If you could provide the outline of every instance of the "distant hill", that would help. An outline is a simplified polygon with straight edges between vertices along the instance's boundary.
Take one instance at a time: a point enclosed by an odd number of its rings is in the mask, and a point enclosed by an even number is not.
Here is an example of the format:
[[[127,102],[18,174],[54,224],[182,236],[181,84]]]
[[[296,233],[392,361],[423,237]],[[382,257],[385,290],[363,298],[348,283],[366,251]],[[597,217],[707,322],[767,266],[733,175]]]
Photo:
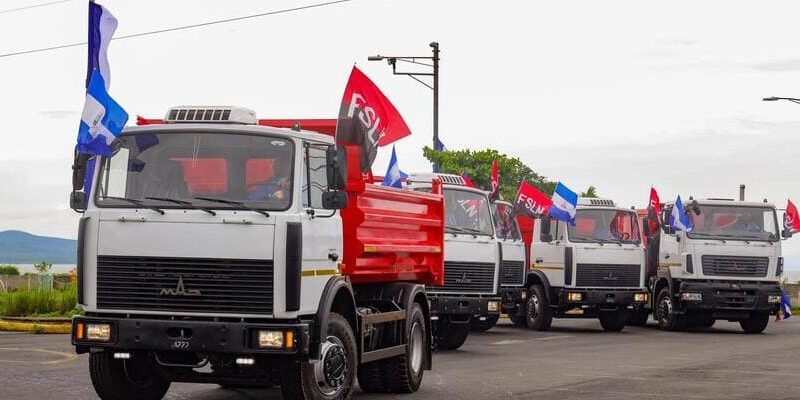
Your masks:
[[[5,231],[0,233],[0,264],[8,263],[11,264],[33,264],[45,261],[54,264],[70,264],[75,262],[76,252],[76,240],[39,236],[19,231]]]

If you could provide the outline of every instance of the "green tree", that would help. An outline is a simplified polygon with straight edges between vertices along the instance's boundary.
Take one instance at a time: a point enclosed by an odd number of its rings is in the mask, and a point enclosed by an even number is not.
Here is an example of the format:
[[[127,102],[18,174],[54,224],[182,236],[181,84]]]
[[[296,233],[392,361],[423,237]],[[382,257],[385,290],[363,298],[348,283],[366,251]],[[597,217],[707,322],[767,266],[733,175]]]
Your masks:
[[[443,173],[447,173],[460,175],[465,172],[477,187],[488,190],[491,186],[491,173],[493,161],[497,159],[498,163],[500,191],[502,198],[509,201],[514,201],[520,183],[524,180],[538,188],[544,193],[549,195],[553,192],[556,183],[548,180],[543,176],[536,173],[519,159],[502,154],[498,151],[493,149],[486,149],[477,151],[465,150],[439,152],[429,147],[424,147],[423,152],[424,156],[432,163],[439,164]]]
[[[52,267],[52,264],[45,261],[43,261],[39,263],[34,265],[34,269],[40,274],[45,274],[49,273]]]
[[[19,270],[16,266],[10,265],[4,265],[0,266],[0,275],[15,276],[21,275]]]
[[[585,192],[580,192],[580,197],[595,198],[599,197],[596,188],[593,186],[589,186]]]

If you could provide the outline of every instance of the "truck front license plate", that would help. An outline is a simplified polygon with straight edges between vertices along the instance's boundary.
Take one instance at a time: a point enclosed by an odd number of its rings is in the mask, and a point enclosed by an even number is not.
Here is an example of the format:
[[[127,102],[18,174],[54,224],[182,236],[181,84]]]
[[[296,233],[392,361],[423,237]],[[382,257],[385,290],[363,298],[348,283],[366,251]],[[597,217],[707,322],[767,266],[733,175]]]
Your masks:
[[[190,342],[186,340],[173,340],[171,344],[171,348],[174,350],[188,350],[190,347]]]

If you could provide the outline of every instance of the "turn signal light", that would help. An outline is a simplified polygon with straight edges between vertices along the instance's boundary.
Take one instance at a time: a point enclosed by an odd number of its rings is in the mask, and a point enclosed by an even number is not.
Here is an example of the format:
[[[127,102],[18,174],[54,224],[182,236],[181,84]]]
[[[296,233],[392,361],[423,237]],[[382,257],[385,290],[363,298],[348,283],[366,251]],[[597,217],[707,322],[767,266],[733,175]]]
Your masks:
[[[76,324],[75,333],[75,337],[77,340],[81,340],[85,339],[85,325],[82,323],[78,323]]]

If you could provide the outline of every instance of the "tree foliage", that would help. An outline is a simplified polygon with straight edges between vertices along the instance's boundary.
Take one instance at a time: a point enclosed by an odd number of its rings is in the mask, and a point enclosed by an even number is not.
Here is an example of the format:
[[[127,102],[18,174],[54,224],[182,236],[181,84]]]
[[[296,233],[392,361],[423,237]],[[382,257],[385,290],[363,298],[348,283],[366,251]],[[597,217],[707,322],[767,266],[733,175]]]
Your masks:
[[[589,186],[585,192],[580,192],[580,197],[595,198],[599,197],[595,186]]]
[[[19,270],[16,266],[12,265],[0,265],[0,275],[16,276],[20,275],[20,271]]]
[[[446,151],[440,152],[426,146],[423,150],[424,155],[430,162],[441,165],[441,172],[459,175],[466,173],[478,188],[487,190],[491,189],[491,173],[493,161],[498,160],[500,191],[502,198],[508,201],[514,201],[520,183],[524,180],[538,188],[544,193],[550,195],[553,191],[557,183],[548,180],[535,172],[518,158],[512,157],[493,149],[487,149],[476,151],[468,150]]]

